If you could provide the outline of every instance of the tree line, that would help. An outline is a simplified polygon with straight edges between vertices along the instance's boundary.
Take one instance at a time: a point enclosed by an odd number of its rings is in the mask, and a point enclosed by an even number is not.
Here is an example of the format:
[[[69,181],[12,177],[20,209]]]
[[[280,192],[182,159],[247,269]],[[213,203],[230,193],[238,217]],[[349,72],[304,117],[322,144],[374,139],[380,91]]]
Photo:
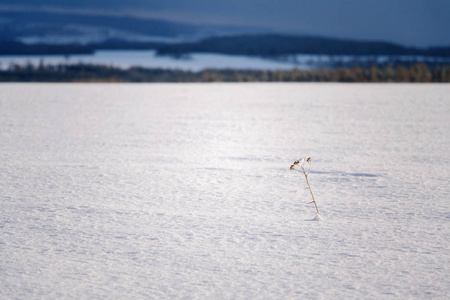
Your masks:
[[[446,64],[442,65],[438,64],[430,65],[423,63],[415,63],[408,65],[400,65],[394,66],[390,65],[380,66],[374,65],[367,67],[358,66],[326,69],[303,70],[299,69],[287,70],[248,70],[226,69],[207,69],[197,72],[181,70],[135,67],[124,69],[116,67],[101,65],[83,64],[35,65],[29,64],[25,65],[13,64],[0,71],[0,82],[7,82],[433,82],[450,83],[450,65]]]

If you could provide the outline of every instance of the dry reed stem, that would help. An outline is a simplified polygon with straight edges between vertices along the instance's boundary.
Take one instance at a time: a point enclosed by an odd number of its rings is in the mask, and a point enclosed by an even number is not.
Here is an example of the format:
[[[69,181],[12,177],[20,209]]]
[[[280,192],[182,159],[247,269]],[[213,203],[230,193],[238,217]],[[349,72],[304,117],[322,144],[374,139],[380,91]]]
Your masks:
[[[320,214],[319,210],[312,191],[308,178],[311,168],[311,157],[307,157],[306,161],[309,165],[309,167],[307,173],[304,167],[304,159],[302,158],[298,160],[294,161],[294,162],[290,167],[291,170],[294,170],[296,165],[300,165],[302,172],[305,177],[306,182],[312,198],[312,201],[309,203],[314,203],[317,214]]]

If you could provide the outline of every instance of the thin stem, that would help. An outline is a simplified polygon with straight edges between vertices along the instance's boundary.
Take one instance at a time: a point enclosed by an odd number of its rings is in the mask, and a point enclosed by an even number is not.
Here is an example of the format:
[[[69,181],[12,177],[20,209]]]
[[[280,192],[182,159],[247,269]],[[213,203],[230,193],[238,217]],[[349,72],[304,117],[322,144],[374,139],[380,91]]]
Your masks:
[[[311,188],[309,182],[308,178],[308,174],[305,171],[302,165],[302,169],[306,180],[307,185],[312,197],[312,202],[314,203],[316,210],[316,211],[319,215],[320,213],[318,209],[318,206],[317,205]]]

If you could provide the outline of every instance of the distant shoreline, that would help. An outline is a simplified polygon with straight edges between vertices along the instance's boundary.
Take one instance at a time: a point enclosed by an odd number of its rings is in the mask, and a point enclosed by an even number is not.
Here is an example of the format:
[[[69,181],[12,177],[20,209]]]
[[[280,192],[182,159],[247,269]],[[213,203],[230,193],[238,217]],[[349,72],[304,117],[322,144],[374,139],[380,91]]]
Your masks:
[[[207,69],[200,71],[193,71],[153,68],[133,67],[126,69],[104,65],[82,64],[34,65],[11,65],[7,70],[0,70],[0,82],[423,82],[450,83],[450,64],[439,65],[428,65],[424,63],[412,63],[414,64],[391,66],[392,65],[381,66],[373,65],[369,67],[363,67],[357,66],[340,68],[305,70],[296,69],[290,70],[249,70],[227,69]]]
[[[101,42],[84,44],[76,43],[61,44],[37,43],[25,43],[19,40],[0,40],[0,56],[7,55],[62,55],[91,54],[99,50],[155,50],[158,55],[166,55],[176,57],[180,57],[196,53],[209,53],[266,57],[278,58],[288,55],[306,54],[334,56],[338,55],[359,56],[405,56],[450,57],[450,46],[426,47],[428,48],[408,47],[394,43],[374,41],[365,41],[309,36],[278,34],[261,34],[255,35],[219,36],[207,38],[194,42],[165,43],[161,42],[136,42],[117,39],[109,39]]]

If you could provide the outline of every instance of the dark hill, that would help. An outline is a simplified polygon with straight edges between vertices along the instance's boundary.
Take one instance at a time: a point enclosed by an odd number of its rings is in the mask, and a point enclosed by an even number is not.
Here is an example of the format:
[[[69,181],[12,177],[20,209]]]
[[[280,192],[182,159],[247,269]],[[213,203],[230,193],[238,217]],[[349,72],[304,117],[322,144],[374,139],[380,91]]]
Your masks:
[[[162,55],[169,55],[180,56],[185,54],[197,52],[198,53],[206,52],[238,55],[261,56],[279,56],[297,54],[349,55],[412,55],[439,56],[450,57],[450,47],[432,48],[426,49],[405,47],[394,43],[370,41],[357,41],[322,37],[308,36],[298,36],[275,34],[268,34],[266,35],[246,35],[208,38],[198,42],[167,45],[159,47],[158,53]]]

